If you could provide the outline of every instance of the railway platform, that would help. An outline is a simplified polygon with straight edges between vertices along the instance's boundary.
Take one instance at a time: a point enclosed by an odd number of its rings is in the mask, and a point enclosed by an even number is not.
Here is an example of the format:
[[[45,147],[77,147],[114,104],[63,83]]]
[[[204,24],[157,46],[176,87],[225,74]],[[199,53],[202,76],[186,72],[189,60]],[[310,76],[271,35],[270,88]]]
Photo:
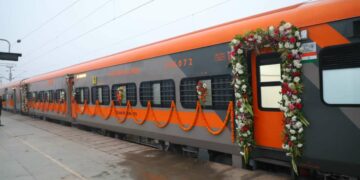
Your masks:
[[[266,179],[289,179],[290,177],[284,174],[276,174],[259,170],[251,171],[237,168],[227,165],[190,158],[184,157],[180,155],[161,151],[154,148],[100,135],[75,128],[61,125],[42,120],[7,112],[3,112],[2,117],[2,122],[5,126],[0,127],[0,180],[67,180],[78,179],[82,180],[89,179],[146,179],[155,180],[178,179]]]

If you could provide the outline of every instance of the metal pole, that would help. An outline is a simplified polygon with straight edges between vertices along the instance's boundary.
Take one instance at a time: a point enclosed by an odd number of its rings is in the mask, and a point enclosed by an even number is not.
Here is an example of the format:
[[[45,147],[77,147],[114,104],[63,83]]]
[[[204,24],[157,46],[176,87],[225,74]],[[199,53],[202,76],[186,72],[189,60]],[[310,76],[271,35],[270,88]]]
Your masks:
[[[8,50],[10,54],[11,44],[8,40],[4,39],[0,39],[0,41],[4,41],[8,43]]]
[[[11,83],[12,79],[12,69],[13,67],[12,66],[8,66],[9,70],[9,80]]]

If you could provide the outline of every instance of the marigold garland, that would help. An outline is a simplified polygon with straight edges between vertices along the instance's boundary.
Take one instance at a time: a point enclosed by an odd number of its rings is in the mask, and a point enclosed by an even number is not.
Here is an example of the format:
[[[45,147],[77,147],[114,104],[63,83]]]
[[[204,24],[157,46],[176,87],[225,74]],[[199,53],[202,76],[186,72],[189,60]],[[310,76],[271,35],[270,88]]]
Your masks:
[[[260,29],[255,31],[251,31],[242,36],[238,35],[230,42],[231,52],[231,60],[233,79],[233,83],[235,94],[235,121],[237,125],[237,141],[241,148],[241,152],[247,165],[249,159],[250,151],[254,144],[253,132],[254,128],[251,87],[250,87],[246,56],[246,51],[255,50],[258,54],[260,49],[266,47],[270,47],[281,55],[281,67],[282,91],[281,89],[282,98],[280,102],[280,108],[284,113],[284,136],[282,148],[285,150],[287,156],[291,156],[291,163],[295,173],[298,174],[296,162],[301,155],[304,139],[304,130],[303,126],[308,126],[309,122],[305,118],[302,111],[303,105],[301,99],[303,88],[301,77],[302,71],[301,57],[302,53],[300,32],[298,28],[287,22],[281,22],[278,27],[270,26],[267,31]]]

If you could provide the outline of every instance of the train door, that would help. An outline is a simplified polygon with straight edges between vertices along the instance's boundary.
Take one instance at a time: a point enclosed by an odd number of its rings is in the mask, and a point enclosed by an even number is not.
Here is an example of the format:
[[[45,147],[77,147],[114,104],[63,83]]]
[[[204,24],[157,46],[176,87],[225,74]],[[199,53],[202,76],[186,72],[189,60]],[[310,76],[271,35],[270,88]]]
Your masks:
[[[254,121],[254,136],[256,144],[259,147],[280,149],[282,144],[283,118],[283,113],[279,110],[281,97],[280,90],[281,92],[281,77],[280,58],[279,54],[275,53],[269,53],[258,55],[252,52],[251,61],[252,81],[253,99]]]

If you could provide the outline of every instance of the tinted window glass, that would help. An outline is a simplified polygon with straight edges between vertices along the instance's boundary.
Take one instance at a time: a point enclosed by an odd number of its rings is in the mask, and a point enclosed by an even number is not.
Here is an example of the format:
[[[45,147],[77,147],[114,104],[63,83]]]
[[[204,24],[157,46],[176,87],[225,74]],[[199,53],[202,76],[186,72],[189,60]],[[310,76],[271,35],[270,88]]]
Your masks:
[[[97,100],[98,102],[99,100],[99,104],[102,105],[109,105],[110,103],[110,97],[109,86],[101,85],[103,86],[96,86],[92,87],[92,104],[95,104]]]
[[[142,106],[146,106],[148,101],[150,101],[153,106],[156,107],[170,107],[172,101],[176,102],[175,101],[175,85],[173,80],[163,80],[159,81],[154,81],[142,82],[140,85],[140,101],[142,105]]]

